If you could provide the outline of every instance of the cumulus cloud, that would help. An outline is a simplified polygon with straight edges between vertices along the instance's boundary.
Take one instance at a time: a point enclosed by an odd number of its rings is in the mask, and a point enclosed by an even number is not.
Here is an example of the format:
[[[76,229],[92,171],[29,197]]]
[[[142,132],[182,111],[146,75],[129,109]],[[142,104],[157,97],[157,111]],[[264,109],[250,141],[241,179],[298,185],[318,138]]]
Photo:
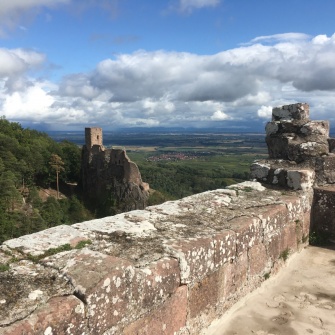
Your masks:
[[[0,78],[13,76],[16,75],[20,75],[31,69],[42,65],[45,60],[45,55],[34,51],[21,49],[8,49],[0,48]]]
[[[264,118],[269,120],[271,118],[272,114],[272,107],[270,106],[263,106],[265,105],[262,106],[258,109],[257,114],[260,118]]]
[[[0,106],[5,114],[16,120],[34,118],[32,111],[34,109],[41,120],[73,124],[98,124],[107,126],[181,126],[190,125],[197,126],[226,125],[232,122],[244,122],[248,124],[255,120],[271,118],[271,107],[301,101],[310,103],[315,113],[312,118],[334,119],[332,106],[335,102],[335,34],[330,37],[323,35],[308,38],[304,35],[293,33],[277,35],[273,38],[255,38],[253,43],[212,55],[198,55],[189,53],[169,52],[162,50],[151,52],[142,50],[129,54],[123,54],[99,62],[91,72],[68,75],[58,84],[53,86],[27,76],[29,71],[43,64],[45,56],[32,51],[0,49]],[[274,40],[271,45],[264,41]]]
[[[220,121],[230,119],[230,118],[227,114],[220,110],[216,110],[218,111],[215,111],[211,117],[211,120],[215,120]]]

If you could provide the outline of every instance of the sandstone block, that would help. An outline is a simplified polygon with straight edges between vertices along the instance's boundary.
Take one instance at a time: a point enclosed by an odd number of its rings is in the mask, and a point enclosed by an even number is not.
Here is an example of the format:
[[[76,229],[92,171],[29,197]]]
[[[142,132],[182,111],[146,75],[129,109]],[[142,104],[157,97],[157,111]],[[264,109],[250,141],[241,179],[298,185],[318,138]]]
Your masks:
[[[85,306],[80,300],[73,296],[68,296],[64,297],[55,297],[51,299],[43,306],[39,308],[27,318],[18,322],[11,326],[4,328],[0,331],[2,335],[44,335],[48,334],[67,335],[69,334],[74,335],[81,335],[88,332],[85,316]]]
[[[251,247],[248,252],[249,264],[249,273],[251,276],[262,275],[264,271],[267,267],[267,255],[265,245],[261,243],[262,244],[257,244]]]
[[[312,223],[312,230],[323,233],[323,234],[327,235],[329,239],[335,239],[335,186],[326,185],[328,186],[324,186],[318,187],[314,189],[314,195],[312,211],[311,219]]]
[[[215,244],[211,237],[201,237],[197,238],[191,238],[186,240],[166,243],[167,248],[171,254],[178,258],[180,266],[181,276],[181,284],[191,283],[191,284],[199,281],[203,278],[210,272],[214,271],[215,267],[215,260],[214,256],[215,252]]]
[[[307,160],[311,157],[320,157],[329,153],[329,149],[328,144],[326,140],[312,141],[304,142],[292,140],[289,143],[287,150],[288,150],[288,159],[293,160],[299,163]]]
[[[327,139],[329,136],[329,121],[310,121],[305,124],[299,129],[299,134],[300,134],[306,137],[317,136],[321,138],[322,139]]]
[[[23,252],[27,254],[29,253],[35,256],[44,254],[48,249],[53,248],[57,248],[62,246],[66,244],[70,244],[73,248],[81,241],[89,239],[88,235],[73,228],[73,227],[66,225],[62,225],[44,230],[33,234],[27,235],[14,239],[3,242],[8,247],[14,249],[19,249]]]
[[[304,190],[304,191],[312,188],[314,184],[315,178],[315,172],[311,169],[301,169],[297,170],[291,170],[287,171],[287,186],[295,190]]]
[[[276,233],[278,234],[273,234],[265,241],[265,245],[267,253],[269,259],[272,263],[273,265],[279,258],[280,254],[282,250],[281,245],[281,233],[279,232]]]
[[[164,335],[176,334],[182,327],[186,326],[187,308],[187,286],[181,286],[162,306],[145,317],[139,319],[126,327],[122,333],[125,335],[155,335],[159,334]]]
[[[309,118],[309,105],[305,103],[296,103],[298,104],[285,105],[281,107],[277,107],[273,108],[272,115],[272,119],[273,121],[286,120],[308,120]]]
[[[231,262],[235,259],[236,255],[236,234],[233,230],[229,230],[221,233],[216,234],[213,238],[214,243],[215,245],[214,260],[215,267],[216,269],[222,266],[223,264]]]
[[[243,253],[250,248],[255,244],[257,244],[261,242],[263,238],[263,229],[262,224],[260,219],[252,217],[243,216],[235,218],[230,221],[231,227],[230,229],[236,233],[236,256],[239,257]]]
[[[12,263],[8,271],[0,272],[0,327],[26,318],[38,308],[42,306],[54,296],[58,296],[69,295],[73,293],[73,288],[68,281],[61,276],[55,269],[49,268],[24,260]]]
[[[262,161],[256,161],[252,163],[250,167],[251,178],[260,181],[267,181],[268,176],[271,168],[270,164],[263,163]]]
[[[189,317],[192,318],[201,317],[201,313],[208,313],[208,310],[213,309],[219,303],[220,299],[224,300],[224,279],[222,271],[217,271],[212,273],[205,277],[200,281],[194,284],[189,290]]]
[[[245,285],[248,285],[247,276],[248,278],[248,269],[249,265],[248,259],[248,255],[247,251],[246,251],[237,258],[233,262],[225,264],[220,270],[220,280],[224,280],[220,284],[220,291],[219,296],[221,297],[221,301],[224,302],[227,307],[230,307],[239,297],[243,296],[243,289]]]
[[[180,284],[180,274],[178,260],[165,257],[142,268],[135,268],[132,263],[126,260],[92,251],[88,249],[59,254],[45,259],[43,263],[58,269],[65,277],[70,279],[75,289],[77,295],[81,297],[87,303],[87,315],[90,326],[99,334],[113,327],[121,327],[132,322],[140,315],[144,315],[161,304],[176,291]]]
[[[299,226],[299,222],[297,221],[298,222],[293,222],[285,227],[282,231],[281,238],[281,252],[287,250],[291,253],[296,251],[297,250],[298,242],[297,231]]]
[[[334,184],[335,182],[335,154],[329,154],[329,155],[321,157],[316,158],[315,163],[316,181],[318,185],[329,184]]]

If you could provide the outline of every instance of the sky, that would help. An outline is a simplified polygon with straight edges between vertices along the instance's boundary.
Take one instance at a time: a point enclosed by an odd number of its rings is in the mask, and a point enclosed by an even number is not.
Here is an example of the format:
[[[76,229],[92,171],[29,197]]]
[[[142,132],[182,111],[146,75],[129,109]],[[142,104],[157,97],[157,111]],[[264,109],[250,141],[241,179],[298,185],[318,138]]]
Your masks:
[[[251,131],[264,128],[264,124],[271,119],[272,107],[299,102],[309,102],[311,119],[320,120],[327,119],[335,126],[335,0],[86,0],[0,0],[0,116],[31,128],[46,130],[81,130],[85,127],[99,126],[107,130],[131,127],[168,127],[227,128],[238,131]]]

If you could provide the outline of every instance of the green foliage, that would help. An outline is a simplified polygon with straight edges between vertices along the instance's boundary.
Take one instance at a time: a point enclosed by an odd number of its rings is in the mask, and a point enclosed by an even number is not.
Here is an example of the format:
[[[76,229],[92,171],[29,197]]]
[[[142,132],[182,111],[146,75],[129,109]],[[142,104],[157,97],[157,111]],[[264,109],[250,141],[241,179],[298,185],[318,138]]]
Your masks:
[[[57,173],[60,182],[72,181],[77,183],[80,172],[80,150],[78,146],[69,142],[57,143],[44,133],[33,130],[23,128],[17,123],[12,123],[1,117],[0,122],[0,243],[6,240],[35,232],[62,224],[70,224],[91,219],[92,215],[75,196],[68,199],[57,200],[50,196],[43,202],[38,191],[40,187],[49,188],[51,182],[55,182]]]
[[[70,244],[65,244],[60,246],[56,248],[51,248],[45,251],[43,254],[35,256],[30,254],[27,255],[27,259],[28,259],[33,262],[36,263],[42,259],[65,251],[70,251],[76,249],[81,249],[88,245],[92,244],[92,240],[83,240],[79,242],[78,242],[74,248],[72,248]]]
[[[65,244],[55,248],[51,248],[45,251],[43,254],[36,256],[29,254],[28,253],[27,257],[30,261],[35,262],[35,263],[44,258],[50,256],[57,254],[61,252],[73,250],[70,244]]]
[[[290,252],[290,250],[291,249],[287,248],[281,252],[279,258],[284,260],[284,262],[287,260]]]
[[[148,206],[151,206],[155,205],[160,204],[169,200],[167,196],[158,191],[151,191],[149,195],[148,204]]]
[[[4,272],[9,270],[10,267],[9,264],[0,264],[0,272]]]
[[[268,272],[264,274],[264,279],[266,280],[270,278],[270,272]]]
[[[75,247],[75,249],[81,249],[87,246],[87,245],[91,245],[92,243],[92,241],[90,240],[81,240],[83,241],[79,241]]]

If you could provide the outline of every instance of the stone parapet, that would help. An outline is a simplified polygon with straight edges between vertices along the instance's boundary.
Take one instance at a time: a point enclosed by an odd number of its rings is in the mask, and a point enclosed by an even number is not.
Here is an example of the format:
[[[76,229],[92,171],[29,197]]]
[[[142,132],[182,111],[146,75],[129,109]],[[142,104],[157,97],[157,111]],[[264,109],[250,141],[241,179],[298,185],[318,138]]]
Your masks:
[[[246,182],[229,188],[206,192],[179,200],[102,219],[79,223],[72,226],[60,226],[31,235],[4,242],[0,249],[0,261],[9,268],[0,274],[0,335],[29,334],[123,334],[127,335],[134,334],[197,334],[213,320],[219,316],[243,296],[258,286],[284,264],[284,254],[296,252],[305,245],[309,231],[310,202],[308,192],[298,191],[283,191],[270,190],[255,182]]]

